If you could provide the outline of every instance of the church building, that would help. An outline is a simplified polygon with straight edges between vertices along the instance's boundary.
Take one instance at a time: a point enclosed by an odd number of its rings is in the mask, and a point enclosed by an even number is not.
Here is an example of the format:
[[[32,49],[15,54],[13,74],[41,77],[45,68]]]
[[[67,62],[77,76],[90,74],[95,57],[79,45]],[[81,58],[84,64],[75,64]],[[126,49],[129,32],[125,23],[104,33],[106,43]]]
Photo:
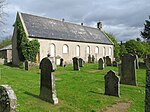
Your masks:
[[[102,58],[108,56],[112,59],[113,59],[113,54],[114,49],[112,41],[108,38],[102,30],[102,26],[100,21],[97,24],[97,28],[90,27],[88,26],[84,26],[82,22],[81,26],[80,24],[76,24],[64,21],[64,19],[62,20],[57,20],[44,17],[37,16],[29,14],[23,13],[18,12],[16,18],[19,18],[26,34],[29,39],[29,40],[36,39],[37,39],[40,44],[40,48],[38,53],[36,57],[36,61],[39,62],[45,57],[49,54],[51,59],[58,65],[61,57],[62,58],[63,58],[65,63],[72,63],[72,58],[75,57],[82,58],[87,63],[89,54],[94,56],[96,61],[100,58]],[[18,65],[19,64],[19,60],[17,48],[17,34],[16,25],[14,25],[14,29],[12,41],[12,61],[14,65]]]

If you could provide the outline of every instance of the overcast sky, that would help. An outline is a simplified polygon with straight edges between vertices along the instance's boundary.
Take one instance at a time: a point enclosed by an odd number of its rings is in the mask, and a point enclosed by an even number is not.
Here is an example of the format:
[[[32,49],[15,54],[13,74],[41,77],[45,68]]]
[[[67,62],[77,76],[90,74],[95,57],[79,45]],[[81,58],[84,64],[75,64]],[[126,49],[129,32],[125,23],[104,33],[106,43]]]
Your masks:
[[[97,21],[101,21],[103,25],[103,31],[114,34],[118,41],[124,41],[130,39],[134,39],[138,37],[140,37],[140,31],[142,31],[144,27],[143,25],[145,20],[147,19],[150,14],[150,0],[7,0],[7,5],[4,10],[4,11],[8,13],[8,17],[4,17],[7,19],[7,24],[5,28],[5,35],[12,35],[13,29],[12,25],[15,21],[15,19],[17,11],[28,13],[35,15],[43,16],[51,18],[60,20],[64,17],[65,21],[71,22],[79,24],[83,21],[84,25],[89,26],[96,27],[96,25]]]

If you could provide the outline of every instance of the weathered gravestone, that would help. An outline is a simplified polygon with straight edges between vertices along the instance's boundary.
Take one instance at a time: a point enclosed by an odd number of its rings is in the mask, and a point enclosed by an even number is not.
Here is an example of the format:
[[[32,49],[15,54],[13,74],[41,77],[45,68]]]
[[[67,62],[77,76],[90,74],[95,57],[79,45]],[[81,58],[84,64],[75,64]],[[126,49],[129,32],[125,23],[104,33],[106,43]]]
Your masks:
[[[117,96],[118,98],[120,95],[120,81],[118,77],[116,75],[114,71],[110,70],[109,73],[108,71],[104,78],[105,80],[105,95]]]
[[[99,70],[103,70],[104,68],[104,61],[101,57],[98,61],[98,68]]]
[[[118,74],[120,77],[121,73],[121,64],[118,64]]]
[[[139,64],[138,55],[135,55],[136,59],[136,69],[139,69]]]
[[[104,63],[106,63],[106,57],[103,57]]]
[[[96,62],[95,61],[95,58],[93,54],[92,56],[92,63]]]
[[[64,66],[63,62],[63,58],[61,58],[60,61],[60,66]]]
[[[80,68],[79,65],[79,61],[77,57],[74,57],[73,60],[73,68],[74,70],[78,70],[79,72]]]
[[[106,56],[106,64],[107,66],[111,66],[112,65],[111,62],[111,58],[108,56]]]
[[[135,55],[130,54],[126,54],[122,56],[121,71],[121,83],[124,84],[132,85],[136,86],[137,82],[136,84],[136,59]]]
[[[27,59],[25,62],[25,70],[29,70],[29,63]]]
[[[91,60],[91,55],[89,53],[88,59],[88,63],[89,63],[93,62]]]
[[[113,65],[114,67],[118,67],[118,65],[117,61],[113,61]]]
[[[150,55],[148,55],[146,59],[146,89],[145,102],[145,112],[150,112]]]
[[[16,112],[17,99],[15,94],[11,87],[7,85],[1,85],[0,88],[0,112]]]
[[[53,65],[48,57],[45,58],[44,57],[40,63],[41,75],[40,91],[40,95],[41,99],[45,100],[46,101],[50,102],[54,104],[57,104],[58,102],[58,98],[56,96],[55,80],[54,74],[53,73],[55,69],[54,67],[53,69]]]
[[[79,67],[83,67],[84,66],[84,62],[82,58],[79,58]]]

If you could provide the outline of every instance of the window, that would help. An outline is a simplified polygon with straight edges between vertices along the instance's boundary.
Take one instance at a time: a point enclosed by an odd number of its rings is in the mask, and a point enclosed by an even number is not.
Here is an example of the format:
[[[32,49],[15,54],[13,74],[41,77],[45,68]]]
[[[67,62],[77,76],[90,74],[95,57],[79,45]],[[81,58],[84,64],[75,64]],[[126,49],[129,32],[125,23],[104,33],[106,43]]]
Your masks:
[[[50,56],[53,57],[55,56],[55,46],[56,45],[52,44],[50,46]]]
[[[107,48],[103,47],[103,56],[106,56],[106,49]]]
[[[80,56],[80,46],[78,44],[76,47],[76,56]]]
[[[69,49],[67,45],[63,45],[63,53],[68,53]]]
[[[87,46],[87,54],[90,54],[90,48],[91,47]]]
[[[112,48],[110,46],[109,51],[109,56],[113,55],[112,54]]]
[[[99,49],[97,45],[95,48],[95,54],[98,54],[99,53]]]

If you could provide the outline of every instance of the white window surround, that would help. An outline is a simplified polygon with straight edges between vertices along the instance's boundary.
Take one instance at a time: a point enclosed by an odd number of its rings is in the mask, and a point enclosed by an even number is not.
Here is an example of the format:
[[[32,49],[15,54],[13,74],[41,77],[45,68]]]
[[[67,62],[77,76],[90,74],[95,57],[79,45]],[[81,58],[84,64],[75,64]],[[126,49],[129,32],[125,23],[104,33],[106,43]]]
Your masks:
[[[63,53],[65,54],[69,53],[69,49],[68,45],[64,44],[63,47]]]

